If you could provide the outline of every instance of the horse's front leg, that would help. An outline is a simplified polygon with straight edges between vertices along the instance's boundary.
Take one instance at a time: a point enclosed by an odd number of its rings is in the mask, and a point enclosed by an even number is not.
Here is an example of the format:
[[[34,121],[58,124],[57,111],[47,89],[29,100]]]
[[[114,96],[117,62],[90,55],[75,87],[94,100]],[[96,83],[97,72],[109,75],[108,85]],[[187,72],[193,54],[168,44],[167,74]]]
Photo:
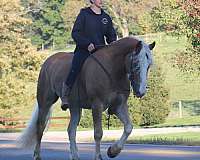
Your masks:
[[[133,127],[133,126],[130,119],[128,112],[128,108],[126,100],[125,101],[120,104],[121,105],[115,106],[117,107],[114,114],[119,118],[124,125],[124,131],[119,141],[115,142],[111,147],[110,146],[107,152],[107,154],[110,158],[114,158],[115,157],[120,153],[124,146],[124,144],[125,144],[128,137],[132,131]]]
[[[103,135],[102,124],[102,116],[103,106],[101,105],[94,105],[92,108],[93,123],[94,125],[94,132],[95,146],[96,144],[95,151],[95,156],[94,160],[102,160],[102,158],[100,150],[100,143]]]
[[[76,133],[77,127],[79,123],[80,120],[81,110],[78,106],[72,106],[69,108],[70,112],[70,117],[71,115],[70,122],[68,128],[68,133],[70,144],[70,159],[73,160],[79,160],[78,149],[77,150],[76,139]]]

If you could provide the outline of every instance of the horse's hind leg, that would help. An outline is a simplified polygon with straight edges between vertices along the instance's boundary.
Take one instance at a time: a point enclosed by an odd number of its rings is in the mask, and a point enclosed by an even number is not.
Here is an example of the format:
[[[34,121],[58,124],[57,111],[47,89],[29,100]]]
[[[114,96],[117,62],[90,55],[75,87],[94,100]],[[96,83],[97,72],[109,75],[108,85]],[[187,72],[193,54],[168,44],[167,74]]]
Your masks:
[[[122,98],[122,102],[121,104],[116,106],[116,110],[114,114],[119,118],[124,125],[124,131],[120,139],[120,140],[115,143],[110,147],[109,148],[107,152],[107,153],[110,158],[114,158],[115,157],[120,153],[123,148],[126,141],[128,137],[132,131],[133,126],[132,125],[131,121],[128,114],[128,107],[126,101],[126,97],[125,99],[122,95],[121,97]]]
[[[94,160],[102,160],[101,152],[100,149],[100,145],[103,134],[102,125],[102,115],[103,107],[101,103],[95,103],[92,107],[93,125],[94,123],[94,137],[96,145],[95,150],[95,155]]]
[[[57,101],[58,97],[56,94],[50,92],[49,93],[47,89],[46,92],[47,90],[46,94],[40,95],[40,93],[37,99],[38,99],[38,107],[39,105],[38,117],[36,127],[36,144],[34,152],[34,160],[41,160],[40,153],[40,149],[41,141],[43,134],[45,128],[49,118],[50,110],[51,106]]]
[[[68,133],[70,144],[70,159],[73,160],[79,160],[78,149],[77,150],[76,139],[76,133],[77,127],[79,123],[81,114],[81,110],[82,110],[79,106],[75,105],[73,105],[69,107],[71,118],[70,117],[70,122],[68,128]]]

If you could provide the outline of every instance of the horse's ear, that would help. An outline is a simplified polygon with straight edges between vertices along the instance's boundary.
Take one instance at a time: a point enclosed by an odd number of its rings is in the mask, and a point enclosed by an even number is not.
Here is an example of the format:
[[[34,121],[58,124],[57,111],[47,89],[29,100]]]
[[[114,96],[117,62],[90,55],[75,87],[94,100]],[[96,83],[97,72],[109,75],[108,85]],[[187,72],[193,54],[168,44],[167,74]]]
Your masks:
[[[139,41],[136,46],[136,54],[139,54],[142,48],[142,41]]]
[[[154,50],[152,49],[154,48],[156,43],[155,44],[155,40],[152,44],[149,44],[149,45],[150,50]]]

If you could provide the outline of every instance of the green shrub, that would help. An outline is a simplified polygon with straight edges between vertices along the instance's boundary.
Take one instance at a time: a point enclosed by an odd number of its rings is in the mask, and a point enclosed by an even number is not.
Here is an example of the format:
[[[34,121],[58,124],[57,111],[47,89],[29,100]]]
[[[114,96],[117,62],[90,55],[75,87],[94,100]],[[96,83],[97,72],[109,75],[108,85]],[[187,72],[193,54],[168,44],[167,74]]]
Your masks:
[[[132,108],[130,109],[132,118],[134,123],[142,126],[146,126],[161,123],[163,122],[169,113],[169,98],[168,91],[164,86],[164,78],[160,68],[159,67],[151,71],[149,79],[148,84],[150,88],[145,96],[141,99],[135,99],[134,97],[130,97],[129,103]]]
[[[33,88],[33,83],[37,82],[38,72],[41,64],[44,58],[41,54],[37,53],[35,48],[31,45],[30,40],[25,38],[25,27],[32,22],[20,15],[24,15],[24,9],[23,11],[18,0],[12,0],[8,2],[6,1],[0,1],[0,8],[2,13],[0,16],[0,69],[0,113],[1,113],[0,117],[3,118],[15,117],[19,112],[22,116],[24,112],[20,112],[25,108],[23,107],[28,107],[30,102],[32,102],[34,98],[35,88]],[[0,120],[0,124],[5,124],[5,122],[1,121]]]

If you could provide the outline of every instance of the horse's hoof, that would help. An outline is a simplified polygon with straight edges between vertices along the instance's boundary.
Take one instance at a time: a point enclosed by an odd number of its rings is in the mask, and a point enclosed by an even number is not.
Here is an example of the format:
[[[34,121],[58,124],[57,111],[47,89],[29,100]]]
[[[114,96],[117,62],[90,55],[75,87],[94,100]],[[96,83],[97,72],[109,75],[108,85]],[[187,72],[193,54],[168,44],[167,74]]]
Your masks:
[[[80,160],[80,158],[68,158],[71,160]]]
[[[80,160],[79,156],[78,155],[73,157],[70,155],[69,158],[71,160]]]
[[[39,157],[34,157],[34,160],[43,160]]]
[[[35,153],[34,154],[33,159],[36,160],[42,160],[40,156]]]
[[[70,157],[69,159],[72,160],[80,160],[80,158],[79,157],[75,158]]]
[[[62,104],[61,107],[62,111],[68,111],[66,110],[70,107],[66,104]]]
[[[100,155],[98,156],[93,160],[103,160],[102,156]]]
[[[107,154],[109,158],[115,158],[121,151],[121,149],[119,148],[115,148],[114,151],[112,147],[109,147],[107,151]]]

